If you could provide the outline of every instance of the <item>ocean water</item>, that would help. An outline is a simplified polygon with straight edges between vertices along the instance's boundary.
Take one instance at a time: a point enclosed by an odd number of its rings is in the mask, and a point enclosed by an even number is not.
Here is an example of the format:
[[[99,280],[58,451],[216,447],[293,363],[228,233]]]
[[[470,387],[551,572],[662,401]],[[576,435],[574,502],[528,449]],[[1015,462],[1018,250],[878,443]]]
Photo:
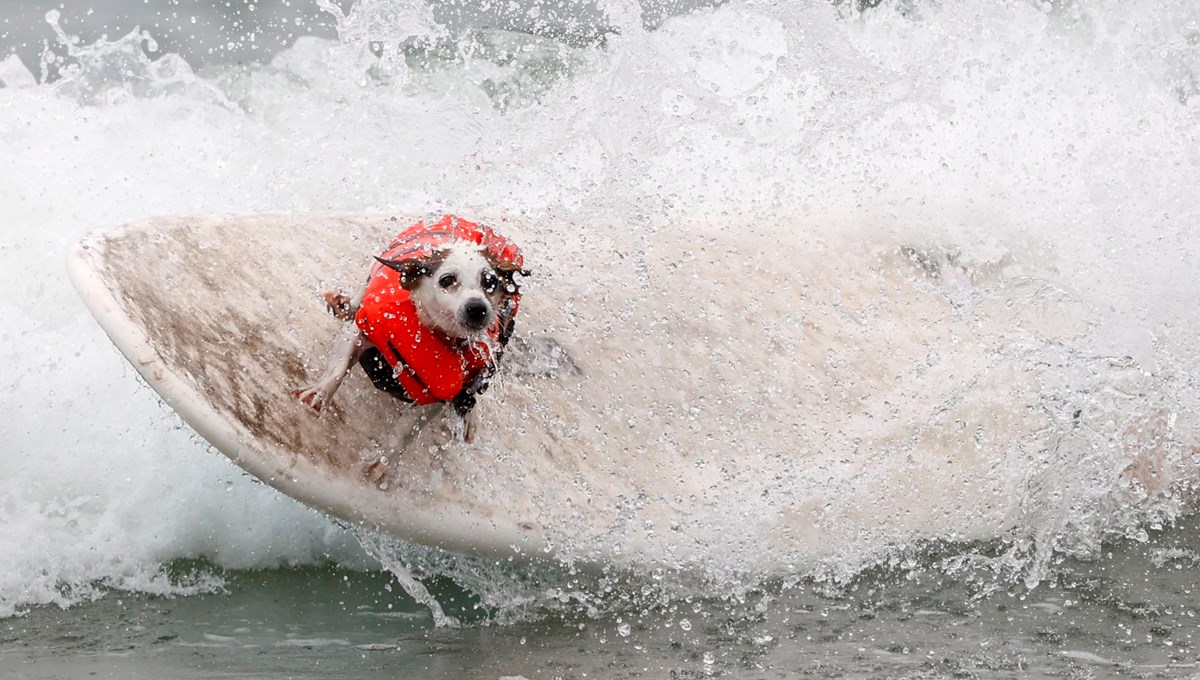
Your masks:
[[[1187,0],[954,3],[631,3],[428,3],[398,0],[236,2],[220,7],[154,2],[6,3],[0,18],[0,366],[0,677],[977,677],[1189,677],[1200,674],[1195,507],[1200,314],[1200,7]],[[709,220],[795,225],[791,251],[818,240],[942,249],[968,273],[947,294],[970,300],[974,263],[1001,263],[1069,292],[1088,310],[1083,357],[1037,350],[1113,416],[1087,426],[1095,449],[1013,491],[1021,512],[1011,531],[966,543],[949,534],[915,544],[876,546],[874,563],[846,562],[841,569],[778,571],[754,581],[669,583],[661,571],[577,573],[558,564],[492,564],[358,534],[250,480],[199,440],[138,380],[77,300],[62,270],[66,251],[84,231],[156,214],[330,211],[364,212],[510,210],[551,223],[617,215],[635,225]],[[723,285],[761,286],[749,272],[732,272]],[[1115,441],[1129,460],[1107,458]]]

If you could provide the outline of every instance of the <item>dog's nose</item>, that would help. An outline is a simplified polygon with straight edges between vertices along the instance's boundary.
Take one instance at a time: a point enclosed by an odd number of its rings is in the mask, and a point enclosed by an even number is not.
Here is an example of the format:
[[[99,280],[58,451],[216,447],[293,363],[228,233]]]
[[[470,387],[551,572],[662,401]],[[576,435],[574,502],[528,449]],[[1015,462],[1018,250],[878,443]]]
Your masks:
[[[470,300],[463,306],[463,312],[464,322],[468,325],[475,327],[481,327],[484,323],[488,314],[488,306],[485,302],[478,300]]]

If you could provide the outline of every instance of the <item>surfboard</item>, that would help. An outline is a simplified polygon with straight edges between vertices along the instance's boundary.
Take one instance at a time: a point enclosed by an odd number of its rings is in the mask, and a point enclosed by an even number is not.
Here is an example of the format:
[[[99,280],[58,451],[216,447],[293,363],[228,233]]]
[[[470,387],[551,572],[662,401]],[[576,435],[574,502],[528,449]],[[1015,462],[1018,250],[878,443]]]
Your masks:
[[[409,406],[377,390],[356,367],[325,412],[316,414],[289,394],[318,375],[342,323],[327,313],[321,291],[361,287],[376,252],[418,216],[254,215],[155,218],[87,234],[69,256],[69,274],[92,314],[138,372],[188,424],[244,470],[280,491],[336,518],[408,541],[481,556],[550,555],[569,560],[681,565],[702,564],[714,553],[743,569],[797,568],[814,561],[923,537],[995,537],[1016,522],[1031,469],[1056,421],[1043,362],[1030,359],[1030,343],[1062,345],[1082,336],[1088,320],[1067,294],[1035,279],[947,282],[962,267],[889,244],[833,243],[783,227],[677,222],[656,229],[617,221],[569,225],[473,214],[521,244],[534,273],[525,286],[516,336],[493,385],[479,400],[479,436],[469,445],[457,434],[452,408]],[[956,291],[972,286],[969,304]]]

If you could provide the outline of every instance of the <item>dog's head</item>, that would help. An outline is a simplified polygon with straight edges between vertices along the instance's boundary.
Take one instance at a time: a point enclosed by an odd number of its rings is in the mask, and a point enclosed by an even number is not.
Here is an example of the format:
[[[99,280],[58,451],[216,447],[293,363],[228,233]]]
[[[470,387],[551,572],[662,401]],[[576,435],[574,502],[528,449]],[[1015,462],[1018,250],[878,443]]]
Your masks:
[[[400,260],[375,259],[398,272],[401,285],[409,294],[426,324],[456,338],[479,338],[495,320],[497,315],[520,292],[515,274],[527,274],[509,263],[493,259],[485,248],[461,240],[446,248],[437,250],[425,257]]]

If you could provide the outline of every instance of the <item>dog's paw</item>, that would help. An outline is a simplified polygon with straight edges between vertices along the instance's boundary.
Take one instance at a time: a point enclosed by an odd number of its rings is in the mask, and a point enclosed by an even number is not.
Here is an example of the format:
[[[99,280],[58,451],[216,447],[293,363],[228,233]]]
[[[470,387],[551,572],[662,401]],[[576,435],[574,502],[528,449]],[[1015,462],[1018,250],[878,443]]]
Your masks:
[[[364,463],[363,468],[364,475],[369,482],[381,490],[387,490],[390,485],[388,478],[388,460],[386,456],[382,456],[372,462]]]
[[[327,386],[321,383],[309,385],[291,391],[292,396],[310,407],[318,413],[331,403],[332,395]]]
[[[353,319],[357,310],[355,310],[352,299],[348,296],[338,291],[326,291],[323,296],[327,306],[327,310],[330,314],[343,321],[349,321]]]

